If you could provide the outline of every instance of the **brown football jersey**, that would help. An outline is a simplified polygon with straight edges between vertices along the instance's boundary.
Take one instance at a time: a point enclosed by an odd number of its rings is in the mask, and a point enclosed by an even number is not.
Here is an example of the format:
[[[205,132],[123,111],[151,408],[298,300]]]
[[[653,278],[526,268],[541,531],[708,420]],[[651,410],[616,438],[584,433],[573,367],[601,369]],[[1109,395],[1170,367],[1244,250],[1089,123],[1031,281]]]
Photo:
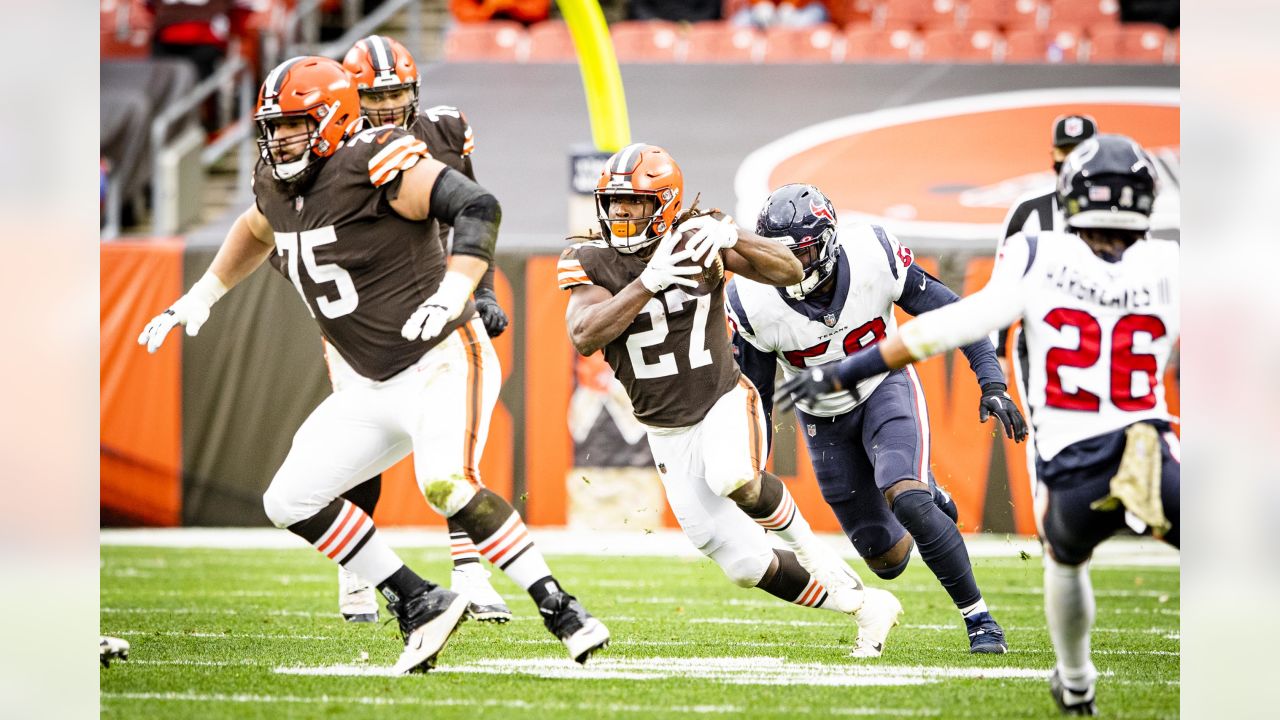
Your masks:
[[[269,259],[272,265],[293,283],[326,338],[359,374],[374,380],[386,380],[418,361],[434,344],[474,316],[474,304],[469,300],[461,315],[434,341],[406,340],[399,334],[404,323],[422,302],[435,292],[447,268],[441,245],[427,236],[432,220],[412,221],[399,216],[390,206],[401,186],[401,173],[429,155],[425,145],[404,130],[382,126],[357,133],[295,186],[275,179],[270,168],[260,162],[253,181],[257,204],[274,230],[276,250]]]
[[[463,113],[455,107],[440,105],[418,111],[415,121],[409,129],[414,136],[425,143],[433,158],[467,175],[471,179],[475,181],[475,177],[470,156],[474,149],[474,138],[472,129]]]
[[[656,427],[686,427],[700,422],[715,402],[738,383],[740,372],[732,354],[724,317],[723,277],[709,294],[696,298],[675,285],[652,298],[626,330],[603,348],[604,356],[629,395],[637,420]],[[573,244],[563,252],[557,268],[561,290],[591,283],[616,294],[640,275],[647,263],[634,255],[619,252],[600,239]]]
[[[472,181],[476,179],[470,156],[474,149],[474,139],[471,127],[461,111],[451,106],[439,105],[418,112],[417,117],[408,130],[426,145],[431,157],[464,174]],[[439,241],[447,248],[447,224],[433,221],[428,236]],[[479,284],[481,288],[493,289],[492,267]]]

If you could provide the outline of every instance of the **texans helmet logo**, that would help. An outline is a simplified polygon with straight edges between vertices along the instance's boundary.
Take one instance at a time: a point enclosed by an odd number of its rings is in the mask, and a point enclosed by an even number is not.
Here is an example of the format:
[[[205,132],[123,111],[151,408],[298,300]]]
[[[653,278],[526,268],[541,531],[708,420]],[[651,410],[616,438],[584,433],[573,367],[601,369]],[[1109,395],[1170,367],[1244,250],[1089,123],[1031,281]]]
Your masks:
[[[818,203],[814,199],[810,199],[810,208],[813,215],[820,218],[825,218],[830,222],[834,223],[835,219],[833,213],[823,204]]]

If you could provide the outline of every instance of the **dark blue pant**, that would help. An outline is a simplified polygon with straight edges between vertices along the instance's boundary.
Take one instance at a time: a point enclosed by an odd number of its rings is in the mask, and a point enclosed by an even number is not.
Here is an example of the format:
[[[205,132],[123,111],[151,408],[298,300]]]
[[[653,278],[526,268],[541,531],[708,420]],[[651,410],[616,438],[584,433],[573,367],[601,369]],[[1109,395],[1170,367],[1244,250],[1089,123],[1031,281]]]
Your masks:
[[[928,422],[922,391],[913,371],[899,370],[890,374],[865,401],[846,414],[834,417],[811,416],[797,409],[798,421],[801,425],[824,500],[831,506],[842,528],[860,555],[867,560],[882,555],[901,540],[906,531],[883,497],[883,491],[902,479],[920,480],[934,487],[934,479],[929,471]]]
[[[1123,507],[1108,512],[1091,509],[1090,504],[1110,494],[1109,480],[1117,473],[1126,442],[1124,428],[1069,445],[1050,461],[1037,461],[1037,475],[1043,486],[1037,491],[1049,493],[1041,520],[1043,535],[1055,559],[1064,564],[1076,565],[1088,560],[1096,546],[1126,526]],[[1164,512],[1173,527],[1163,539],[1176,547],[1180,545],[1180,467],[1176,447],[1177,442],[1167,422],[1151,422],[1161,434],[1162,465],[1161,496]]]

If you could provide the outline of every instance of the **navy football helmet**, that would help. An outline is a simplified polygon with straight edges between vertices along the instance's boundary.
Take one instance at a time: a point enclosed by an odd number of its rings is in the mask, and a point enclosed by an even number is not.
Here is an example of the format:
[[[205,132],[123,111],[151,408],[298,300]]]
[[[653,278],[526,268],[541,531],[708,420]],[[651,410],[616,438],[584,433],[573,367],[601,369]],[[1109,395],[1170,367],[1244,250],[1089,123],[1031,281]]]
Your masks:
[[[1085,140],[1066,157],[1058,179],[1058,193],[1068,227],[1085,229],[1100,228],[1143,232],[1149,230],[1149,219],[1157,190],[1157,177],[1154,163],[1143,148],[1126,135],[1102,134]]]
[[[833,204],[816,186],[805,184],[789,184],[776,189],[767,199],[757,219],[756,232],[759,236],[780,239],[800,261],[804,269],[805,277],[800,283],[786,288],[787,293],[794,298],[802,298],[826,281],[834,271],[836,262],[836,246],[837,220]]]

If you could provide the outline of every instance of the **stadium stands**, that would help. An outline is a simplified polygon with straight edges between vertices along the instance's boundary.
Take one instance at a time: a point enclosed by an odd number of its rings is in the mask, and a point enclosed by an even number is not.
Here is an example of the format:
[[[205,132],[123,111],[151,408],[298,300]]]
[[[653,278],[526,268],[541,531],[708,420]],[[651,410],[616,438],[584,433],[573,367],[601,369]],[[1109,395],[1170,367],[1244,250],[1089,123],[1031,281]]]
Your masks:
[[[691,27],[688,33],[685,60],[692,63],[746,63],[757,62],[763,43],[760,33],[750,28],[733,27],[726,23],[700,23]]]
[[[676,23],[652,20],[623,22],[616,23],[609,28],[618,62],[649,62],[654,63],[675,62],[682,47],[681,29]]]
[[[868,26],[860,26],[847,30],[844,35],[845,45],[844,62],[911,62],[916,58],[919,36],[913,30],[899,29],[885,32]]]
[[[1096,63],[1140,63],[1157,64],[1165,62],[1168,34],[1163,26],[1146,24],[1133,24],[1121,26],[1094,28],[1089,32],[1089,61]]]
[[[929,30],[924,33],[921,57],[922,62],[954,62],[987,63],[996,61],[1000,47],[998,31],[993,27],[966,29],[962,30],[949,27]]]
[[[837,46],[838,28],[830,24],[824,24],[813,28],[771,28],[765,32],[762,61],[766,63],[830,63]]]
[[[445,37],[444,56],[445,61],[462,62],[507,62],[520,60],[525,45],[526,33],[522,25],[513,21],[500,20],[482,23],[466,24],[456,24]]]
[[[563,21],[554,20],[535,24],[528,29],[527,62],[573,62],[576,58],[575,50],[569,30]]]
[[[874,26],[880,28],[890,28],[896,25],[908,24],[920,27],[953,27],[956,23],[955,15],[959,5],[958,0],[884,0],[876,6],[872,16]]]

